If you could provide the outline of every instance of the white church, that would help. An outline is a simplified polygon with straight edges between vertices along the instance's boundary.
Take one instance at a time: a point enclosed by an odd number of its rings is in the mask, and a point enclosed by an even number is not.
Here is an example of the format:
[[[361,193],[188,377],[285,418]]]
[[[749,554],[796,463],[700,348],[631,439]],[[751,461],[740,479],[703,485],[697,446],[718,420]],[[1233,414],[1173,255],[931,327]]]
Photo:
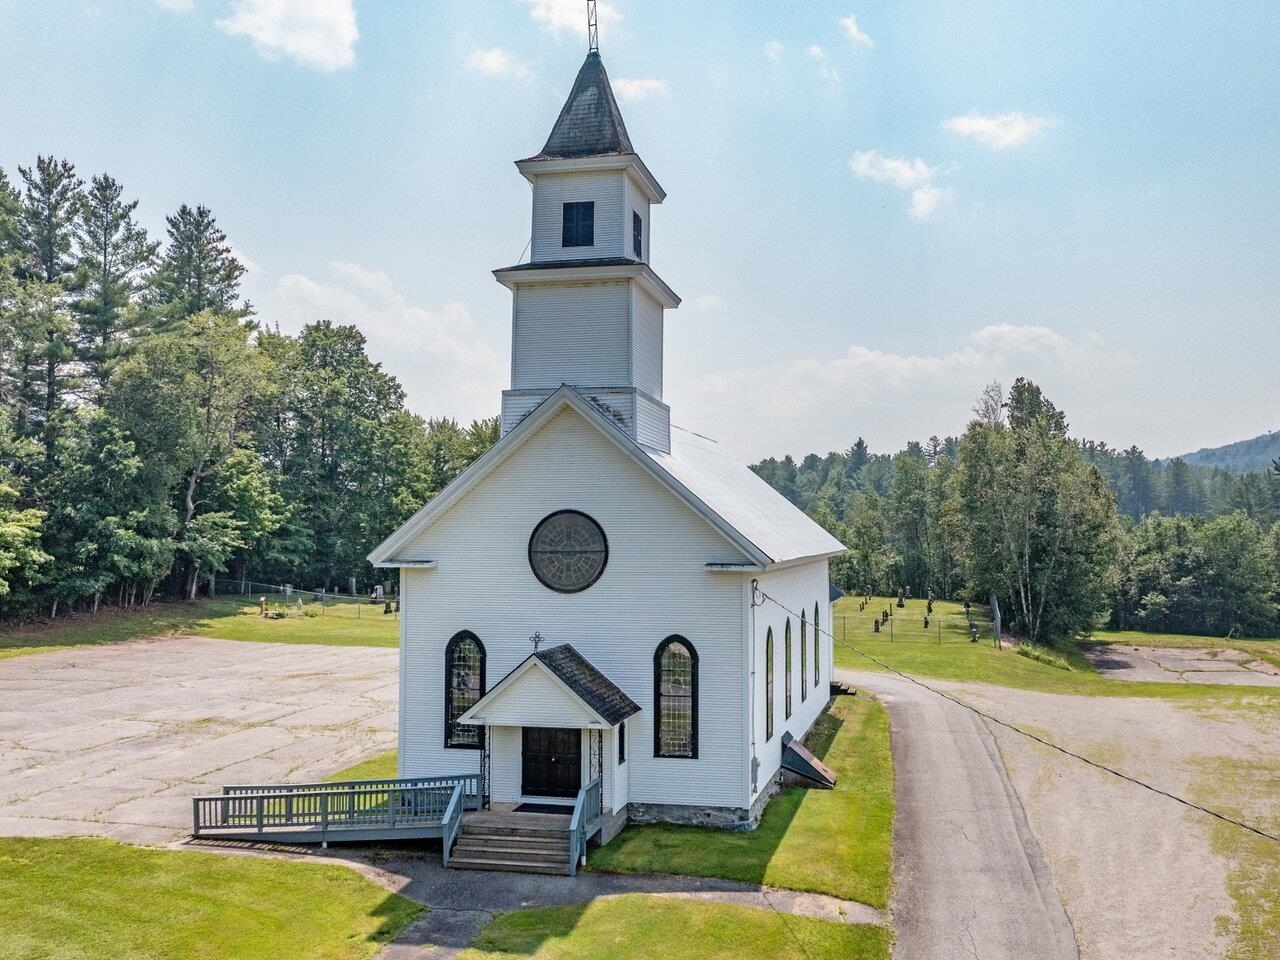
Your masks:
[[[542,151],[516,165],[533,189],[531,261],[494,271],[513,298],[511,386],[503,394],[501,440],[369,556],[375,566],[399,570],[402,590],[399,777],[481,776],[488,809],[563,812],[594,790],[602,843],[628,822],[671,821],[743,829],[754,826],[780,778],[785,752],[793,751],[827,705],[832,665],[828,560],[845,548],[712,440],[674,426],[663,398],[664,314],[681,302],[651,266],[651,212],[667,195],[631,144],[599,52],[591,51]],[[780,604],[754,602],[754,583]]]

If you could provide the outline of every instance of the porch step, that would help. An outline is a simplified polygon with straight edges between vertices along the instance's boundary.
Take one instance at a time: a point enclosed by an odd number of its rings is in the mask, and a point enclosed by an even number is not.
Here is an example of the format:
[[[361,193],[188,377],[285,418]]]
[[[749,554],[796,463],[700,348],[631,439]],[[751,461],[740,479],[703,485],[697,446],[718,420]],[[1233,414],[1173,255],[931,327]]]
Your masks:
[[[857,688],[846,683],[833,680],[830,684],[830,696],[857,696]]]
[[[503,858],[489,859],[475,858],[468,856],[452,856],[448,864],[451,869],[509,872],[550,875],[569,875],[566,849],[564,862],[556,864],[548,862],[519,859],[507,859]]]
[[[541,827],[531,825],[521,817],[503,822],[503,818],[490,815],[480,819],[465,819],[449,859],[449,867],[458,869],[483,870],[567,875],[570,835],[567,829],[555,826]]]

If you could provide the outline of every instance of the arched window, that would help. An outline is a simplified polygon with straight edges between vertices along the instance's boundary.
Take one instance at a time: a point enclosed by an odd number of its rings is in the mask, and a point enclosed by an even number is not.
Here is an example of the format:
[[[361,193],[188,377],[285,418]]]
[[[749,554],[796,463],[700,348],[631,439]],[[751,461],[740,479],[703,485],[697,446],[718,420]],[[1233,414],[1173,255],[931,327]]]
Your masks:
[[[813,643],[813,656],[814,686],[817,691],[820,683],[820,623],[819,604],[815,603],[813,626],[814,630]]]
[[[801,697],[802,703],[807,699],[808,685],[808,647],[807,618],[806,613],[802,610],[800,629],[800,665]]]
[[[765,649],[765,709],[765,730],[766,742],[772,739],[774,726],[774,640],[772,628],[767,629]]]
[[[790,618],[788,618],[785,625],[784,644],[784,700],[785,706],[784,715],[785,719],[790,719],[792,712],[792,685],[793,681],[792,658],[792,631]]]
[[[659,645],[654,656],[655,696],[655,757],[697,758],[698,657],[694,647],[684,637],[672,636]]]
[[[477,703],[485,691],[485,673],[486,655],[484,647],[479,638],[469,631],[461,631],[449,641],[445,653],[445,747],[480,750],[483,745],[483,727],[456,723],[458,718]]]

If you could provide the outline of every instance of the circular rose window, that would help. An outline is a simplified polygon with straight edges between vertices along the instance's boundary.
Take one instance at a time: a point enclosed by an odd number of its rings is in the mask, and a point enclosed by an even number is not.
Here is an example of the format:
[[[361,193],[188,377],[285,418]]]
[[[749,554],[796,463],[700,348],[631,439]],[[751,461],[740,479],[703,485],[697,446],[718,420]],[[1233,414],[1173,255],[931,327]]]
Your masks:
[[[529,559],[532,570],[541,583],[551,589],[563,593],[574,593],[582,591],[593,585],[603,573],[608,559],[608,546],[604,532],[595,520],[581,512],[569,510],[552,514],[540,522],[532,534],[529,544]]]

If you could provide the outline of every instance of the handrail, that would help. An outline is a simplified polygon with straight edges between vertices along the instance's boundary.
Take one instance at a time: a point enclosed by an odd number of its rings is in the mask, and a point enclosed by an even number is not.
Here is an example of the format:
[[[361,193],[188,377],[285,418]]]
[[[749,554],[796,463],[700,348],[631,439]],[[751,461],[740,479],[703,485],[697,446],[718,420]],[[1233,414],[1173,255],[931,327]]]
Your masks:
[[[452,847],[456,839],[462,823],[461,808],[462,785],[460,784],[455,787],[445,811],[442,821],[442,853],[443,865],[447,867],[449,862]]]
[[[339,791],[354,788],[371,788],[451,786],[460,783],[475,787],[467,792],[473,794],[478,793],[480,776],[476,774],[461,774],[456,776],[395,778],[372,780],[344,781],[330,781],[296,784],[247,785],[227,785],[222,788],[223,795],[268,794],[278,794],[302,792]]]
[[[595,779],[581,788],[576,798],[569,828],[570,838],[569,861],[569,871],[571,876],[576,875],[580,861],[585,862],[588,829],[602,814],[602,779]]]

